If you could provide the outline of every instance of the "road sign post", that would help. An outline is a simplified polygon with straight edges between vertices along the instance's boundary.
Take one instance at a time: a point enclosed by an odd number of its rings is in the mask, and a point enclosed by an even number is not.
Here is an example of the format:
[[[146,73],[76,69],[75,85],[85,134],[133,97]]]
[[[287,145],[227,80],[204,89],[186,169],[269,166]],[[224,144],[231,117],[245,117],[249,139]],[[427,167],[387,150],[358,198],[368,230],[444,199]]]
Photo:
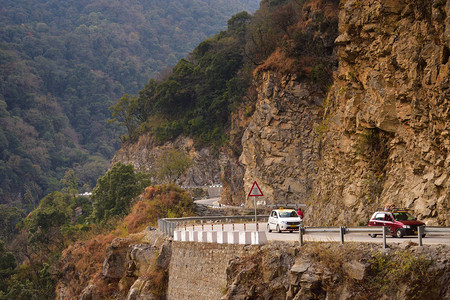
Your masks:
[[[248,200],[248,197],[254,197],[263,196],[263,194],[256,181],[255,180],[250,191],[247,198]],[[256,202],[256,198],[254,198],[254,203],[255,219],[255,223],[257,223],[257,217]]]

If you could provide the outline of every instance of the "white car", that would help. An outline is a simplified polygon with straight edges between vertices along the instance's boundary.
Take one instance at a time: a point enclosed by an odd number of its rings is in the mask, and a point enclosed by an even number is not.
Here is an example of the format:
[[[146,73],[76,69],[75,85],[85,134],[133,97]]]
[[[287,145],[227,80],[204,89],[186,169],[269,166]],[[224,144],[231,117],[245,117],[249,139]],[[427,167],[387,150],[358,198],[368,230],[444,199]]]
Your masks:
[[[287,231],[293,232],[295,230],[299,230],[299,228],[303,226],[303,222],[301,218],[294,209],[276,209],[271,212],[269,216],[267,227],[268,232],[272,232],[273,229],[278,232]]]

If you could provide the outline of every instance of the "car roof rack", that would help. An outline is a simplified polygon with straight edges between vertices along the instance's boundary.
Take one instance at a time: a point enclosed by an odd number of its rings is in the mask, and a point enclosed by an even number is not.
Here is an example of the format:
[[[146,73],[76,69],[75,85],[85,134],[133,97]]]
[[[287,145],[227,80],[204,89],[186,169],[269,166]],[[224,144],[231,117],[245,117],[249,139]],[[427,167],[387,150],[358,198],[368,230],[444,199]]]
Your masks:
[[[285,203],[283,204],[269,204],[265,206],[270,207],[274,207],[276,209],[283,209],[294,208],[296,209],[300,207],[302,208],[306,208],[307,206],[306,204],[296,203]]]
[[[396,207],[392,208],[388,207],[383,207],[385,208],[377,208],[377,211],[388,211],[392,212],[405,211],[410,211],[410,209],[406,208]]]
[[[409,209],[407,208],[393,208],[392,210],[393,212],[402,211],[409,211]]]

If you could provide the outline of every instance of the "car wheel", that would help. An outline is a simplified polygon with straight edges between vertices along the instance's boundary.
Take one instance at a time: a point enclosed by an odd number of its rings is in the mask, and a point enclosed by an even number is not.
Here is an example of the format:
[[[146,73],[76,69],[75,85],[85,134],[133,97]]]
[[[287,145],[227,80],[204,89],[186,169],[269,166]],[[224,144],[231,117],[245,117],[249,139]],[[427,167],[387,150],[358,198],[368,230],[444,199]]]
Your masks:
[[[400,229],[396,229],[395,234],[396,237],[398,238],[402,238],[403,237],[403,233]]]
[[[377,234],[370,234],[368,235],[372,238],[376,238],[377,236]]]
[[[293,233],[293,230],[288,231],[291,233]]]
[[[278,233],[281,233],[281,231],[279,226],[277,223],[276,230]]]
[[[271,231],[270,226],[271,225],[267,224],[267,230],[268,232],[272,232],[272,229]]]

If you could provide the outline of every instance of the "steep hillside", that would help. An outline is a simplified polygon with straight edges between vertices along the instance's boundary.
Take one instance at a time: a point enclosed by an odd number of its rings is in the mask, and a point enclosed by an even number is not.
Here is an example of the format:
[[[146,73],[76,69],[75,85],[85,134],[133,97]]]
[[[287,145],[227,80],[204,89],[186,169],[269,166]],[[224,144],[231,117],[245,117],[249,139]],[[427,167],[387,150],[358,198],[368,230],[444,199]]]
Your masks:
[[[365,224],[373,210],[386,204],[410,208],[417,217],[426,221],[428,225],[448,225],[449,187],[448,123],[449,89],[449,1],[398,1],[375,1],[365,3],[358,1],[287,1],[277,2],[265,1],[245,27],[247,44],[242,48],[244,58],[242,70],[253,69],[253,83],[242,95],[241,101],[235,100],[224,125],[226,135],[213,168],[219,163],[219,170],[211,177],[199,176],[202,182],[213,181],[219,174],[224,185],[223,202],[241,203],[255,179],[265,194],[267,203],[299,202],[308,204],[307,225]],[[194,142],[188,150],[198,154],[204,145]],[[120,160],[124,150],[137,144],[130,141],[116,157]],[[177,134],[191,135],[189,130],[180,130]],[[133,162],[132,155],[128,155],[126,162]],[[146,149],[158,149],[156,145],[149,145]],[[274,31],[263,31],[269,25]],[[258,37],[267,42],[258,44]]]

